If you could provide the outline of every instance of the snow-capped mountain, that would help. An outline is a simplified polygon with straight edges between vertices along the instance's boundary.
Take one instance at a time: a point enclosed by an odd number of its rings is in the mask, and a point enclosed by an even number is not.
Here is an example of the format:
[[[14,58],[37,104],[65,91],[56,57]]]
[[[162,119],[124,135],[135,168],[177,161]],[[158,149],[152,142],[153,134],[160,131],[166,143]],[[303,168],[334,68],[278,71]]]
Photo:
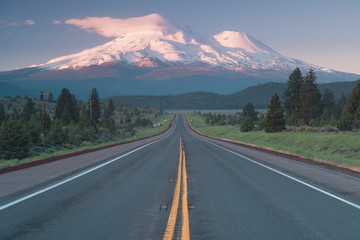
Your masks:
[[[144,68],[157,68],[167,66],[179,66],[183,67],[196,66],[200,66],[219,67],[223,69],[257,76],[262,71],[278,72],[287,74],[297,67],[307,71],[311,68],[318,72],[326,72],[331,73],[333,70],[312,65],[299,60],[286,57],[282,55],[248,34],[231,31],[225,31],[210,37],[203,37],[198,34],[192,32],[189,27],[181,28],[171,23],[158,14],[152,14],[147,16],[137,18],[133,18],[127,29],[118,37],[105,44],[73,54],[53,59],[46,63],[38,66],[44,69],[54,70],[75,69],[79,69],[93,65],[101,65],[105,63],[123,63]]]
[[[92,87],[96,87],[101,92],[102,97],[114,95],[152,95],[175,94],[198,91],[204,91],[222,94],[229,94],[257,84],[269,82],[286,82],[290,73],[298,66],[304,74],[311,68],[315,70],[318,83],[342,81],[353,81],[359,79],[359,75],[341,72],[317,66],[284,56],[248,34],[231,31],[224,31],[211,37],[205,37],[195,33],[188,27],[180,27],[168,21],[157,13],[142,17],[125,19],[100,18],[101,22],[107,20],[115,21],[115,25],[107,24],[102,26],[107,31],[104,35],[114,38],[107,43],[73,54],[53,59],[44,64],[0,73],[0,81],[38,93],[42,90],[57,92],[64,87],[71,89],[78,96],[85,100]],[[99,18],[92,18],[85,21],[97,21]],[[95,29],[85,28],[91,32]],[[84,20],[74,19],[79,22]]]

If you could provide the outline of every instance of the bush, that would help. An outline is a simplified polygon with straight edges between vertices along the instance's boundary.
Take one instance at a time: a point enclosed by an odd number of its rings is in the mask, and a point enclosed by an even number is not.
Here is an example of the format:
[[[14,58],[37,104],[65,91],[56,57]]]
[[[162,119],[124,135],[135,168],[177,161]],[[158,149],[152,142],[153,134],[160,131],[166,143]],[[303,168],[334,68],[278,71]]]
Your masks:
[[[324,125],[326,126],[320,127],[319,131],[322,132],[339,132],[339,129],[333,126],[329,125]]]
[[[240,128],[241,132],[248,132],[253,130],[254,128],[254,123],[251,117],[250,116],[246,116],[243,121]]]
[[[16,119],[16,117],[11,117],[7,122],[3,123],[0,129],[0,149],[3,154],[5,159],[11,159],[15,158],[22,159],[28,157],[30,152],[30,147],[29,143],[30,139],[23,125],[20,120]]]
[[[67,137],[66,133],[63,129],[63,127],[60,121],[61,120],[56,119],[53,123],[51,128],[46,138],[46,141],[51,144],[55,144],[56,145],[61,144],[67,141]]]
[[[285,131],[288,132],[297,132],[298,131],[298,127],[294,126],[286,126]]]

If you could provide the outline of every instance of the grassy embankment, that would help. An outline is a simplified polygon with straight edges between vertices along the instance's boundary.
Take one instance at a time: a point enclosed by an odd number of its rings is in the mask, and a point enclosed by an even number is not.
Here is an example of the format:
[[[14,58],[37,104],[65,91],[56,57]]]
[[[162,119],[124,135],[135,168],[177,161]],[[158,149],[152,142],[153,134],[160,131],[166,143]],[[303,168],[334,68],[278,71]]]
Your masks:
[[[81,151],[87,149],[91,149],[113,144],[129,141],[143,138],[155,135],[163,131],[168,127],[170,122],[174,116],[173,114],[165,114],[153,123],[158,123],[162,124],[158,127],[152,127],[148,128],[138,129],[136,133],[136,136],[132,137],[104,143],[98,144],[90,144],[90,145],[56,151],[50,154],[46,153],[43,153],[37,156],[23,159],[21,160],[16,159],[6,160],[0,161],[0,168],[4,168],[10,166],[14,166],[33,161],[35,161],[64,154],[76,152]]]
[[[360,172],[360,133],[329,133],[307,132],[293,132],[265,133],[264,131],[244,132],[240,132],[239,127],[227,126],[209,126],[199,116],[192,114],[187,114],[189,120],[191,119],[191,126],[200,132],[206,135],[219,138],[227,139],[244,143],[272,149],[273,150],[284,152],[306,158],[312,159],[316,161],[328,163],[334,165],[351,169]]]

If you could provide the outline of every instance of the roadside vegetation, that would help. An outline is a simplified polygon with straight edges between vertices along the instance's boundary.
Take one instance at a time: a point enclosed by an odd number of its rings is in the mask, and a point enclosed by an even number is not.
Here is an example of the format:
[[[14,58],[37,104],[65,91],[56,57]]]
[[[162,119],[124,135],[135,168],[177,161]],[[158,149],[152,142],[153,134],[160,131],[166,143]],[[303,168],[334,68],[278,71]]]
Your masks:
[[[199,112],[189,115],[191,125],[197,130],[206,135],[262,146],[316,160],[354,169],[360,172],[360,79],[347,97],[343,94],[340,99],[335,99],[333,92],[327,89],[322,96],[317,88],[315,71],[310,70],[304,78],[297,67],[290,76],[285,90],[281,97],[276,94],[272,97],[267,110],[261,112],[255,111],[253,104],[249,103],[244,107],[243,111],[229,114],[213,113],[203,113]]]
[[[141,138],[157,134],[166,129],[173,116],[164,112],[160,109],[142,108],[128,107],[120,104],[115,106],[110,98],[105,104],[101,102],[96,88],[93,88],[88,102],[78,101],[74,95],[72,95],[68,89],[64,88],[55,103],[52,96],[45,101],[45,111],[42,107],[43,101],[41,94],[39,101],[26,97],[0,99],[0,168],[21,164],[27,162],[68,153]]]

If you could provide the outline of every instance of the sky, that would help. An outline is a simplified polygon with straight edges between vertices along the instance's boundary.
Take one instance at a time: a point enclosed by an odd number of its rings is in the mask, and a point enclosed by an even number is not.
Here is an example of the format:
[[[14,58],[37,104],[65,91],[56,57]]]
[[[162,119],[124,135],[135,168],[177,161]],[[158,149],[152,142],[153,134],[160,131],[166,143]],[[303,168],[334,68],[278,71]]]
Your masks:
[[[203,0],[106,0],[98,1],[84,0],[0,0],[0,72],[45,63],[54,58],[74,53],[109,42],[116,37],[102,35],[95,32],[89,32],[71,23],[71,19],[84,19],[88,17],[107,17],[121,19],[144,16],[154,13],[158,13],[171,22],[179,26],[188,26],[195,32],[205,36],[211,36],[226,30],[243,32],[249,34],[285,56],[302,60],[309,63],[341,71],[360,74],[360,0],[304,0],[300,1],[286,0],[223,0],[219,1]]]

